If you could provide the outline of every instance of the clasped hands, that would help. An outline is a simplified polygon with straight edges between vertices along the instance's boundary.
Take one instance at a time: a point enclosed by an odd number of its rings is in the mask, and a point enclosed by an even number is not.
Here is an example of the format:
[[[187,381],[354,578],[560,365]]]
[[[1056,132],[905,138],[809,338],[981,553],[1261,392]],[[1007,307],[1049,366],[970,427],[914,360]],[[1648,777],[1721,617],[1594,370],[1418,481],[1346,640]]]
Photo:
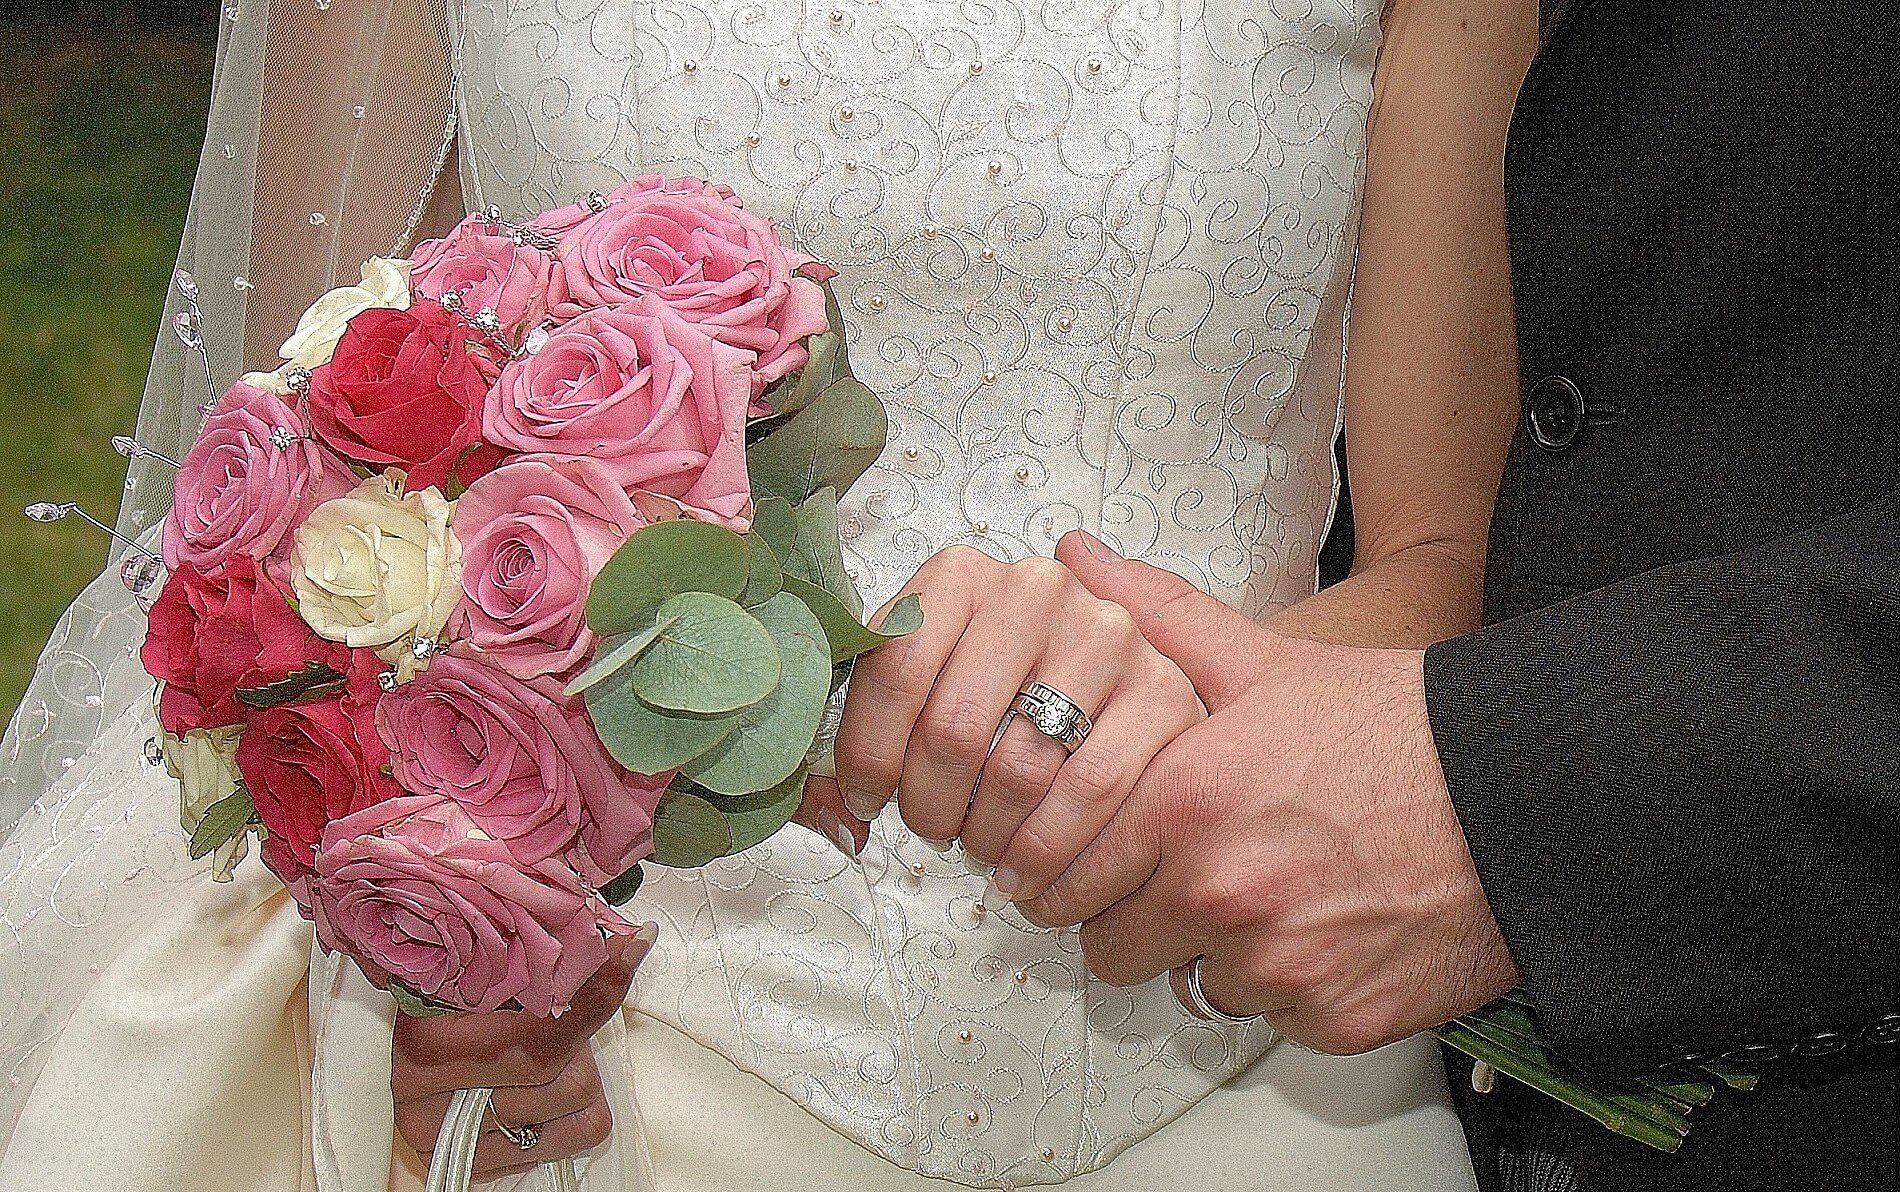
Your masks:
[[[1420,652],[1339,647],[1279,636],[1170,573],[1120,556],[1079,530],[1062,539],[1055,556],[1006,564],[959,546],[933,556],[905,586],[924,606],[924,628],[859,659],[837,741],[838,784],[814,779],[799,817],[854,853],[883,805],[893,798],[915,834],[995,867],[985,903],[1009,899],[1033,925],[1078,926],[1088,967],[1109,983],[1131,986],[1171,972],[1177,997],[1191,1005],[1185,974],[1198,958],[1201,993],[1218,1014],[1263,1017],[1280,1032],[1320,1052],[1362,1052],[1451,1019],[1513,986],[1517,978],[1453,812],[1426,717]],[[451,1089],[477,1084],[496,1087],[492,1120],[476,1152],[482,1177],[592,1148],[612,1122],[587,1040],[618,1007],[655,934],[652,926],[612,944],[610,960],[559,1020],[507,1013],[398,1020],[392,1078],[398,1131],[421,1155],[432,1149]],[[1057,688],[1092,717],[1093,729],[1073,753],[1020,716],[996,734],[1017,693],[1032,680]],[[503,1122],[538,1127],[531,1153],[512,1146]]]
[[[1080,928],[1088,967],[1108,983],[1131,986],[1169,972],[1185,1004],[1185,972],[1199,958],[1204,997],[1227,1016],[1263,1015],[1278,1031],[1322,1052],[1361,1052],[1443,1022],[1510,988],[1517,978],[1453,812],[1425,713],[1421,652],[1340,647],[1279,636],[1170,573],[1120,556],[1079,530],[1063,538],[1054,558],[1003,564],[972,548],[950,548],[929,560],[905,588],[924,604],[924,629],[859,660],[836,747],[843,811],[862,822],[895,797],[906,824],[928,842],[959,840],[969,858],[995,867],[988,902],[1008,898],[1033,925]],[[1072,753],[1019,717],[995,737],[1014,697],[1031,680],[1054,686],[1093,716],[1093,731]]]

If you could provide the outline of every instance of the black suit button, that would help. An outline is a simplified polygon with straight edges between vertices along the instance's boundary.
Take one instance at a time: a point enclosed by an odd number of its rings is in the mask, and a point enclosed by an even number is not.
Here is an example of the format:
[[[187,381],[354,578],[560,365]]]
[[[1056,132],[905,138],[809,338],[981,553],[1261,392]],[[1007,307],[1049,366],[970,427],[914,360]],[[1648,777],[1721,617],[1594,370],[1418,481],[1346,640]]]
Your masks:
[[[1758,1043],[1745,1045],[1724,1052],[1721,1058],[1727,1062],[1741,1064],[1763,1064],[1770,1063],[1780,1058],[1783,1053],[1781,1048],[1773,1044]]]
[[[1882,1017],[1863,1030],[1862,1037],[1868,1044],[1892,1044],[1900,1041],[1900,1014],[1890,1014]]]
[[[1697,1067],[1712,1057],[1703,1053],[1697,1052],[1679,1052],[1669,1056],[1665,1063],[1666,1067],[1692,1068]]]
[[[1821,1031],[1806,1036],[1795,1043],[1790,1050],[1793,1055],[1803,1057],[1817,1057],[1835,1054],[1847,1049],[1851,1041],[1847,1035],[1841,1032]]]
[[[1564,451],[1574,444],[1581,432],[1585,419],[1585,402],[1580,390],[1570,379],[1560,376],[1549,376],[1535,383],[1527,395],[1526,404],[1527,420],[1531,437],[1540,447],[1552,452]]]

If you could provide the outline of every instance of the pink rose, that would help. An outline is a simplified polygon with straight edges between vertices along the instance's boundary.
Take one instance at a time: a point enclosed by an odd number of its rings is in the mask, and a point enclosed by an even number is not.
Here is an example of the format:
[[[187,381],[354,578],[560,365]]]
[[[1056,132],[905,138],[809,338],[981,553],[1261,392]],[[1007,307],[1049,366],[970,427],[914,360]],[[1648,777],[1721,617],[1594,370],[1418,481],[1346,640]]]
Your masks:
[[[546,288],[554,263],[548,253],[531,245],[519,244],[483,214],[469,215],[445,237],[420,243],[413,254],[412,284],[417,294],[438,300],[451,291],[460,294],[462,309],[472,313],[485,309],[494,311],[504,332],[512,336],[546,317]]]
[[[452,529],[462,545],[461,581],[466,598],[454,635],[491,657],[496,665],[521,678],[569,672],[590,654],[598,640],[582,617],[593,577],[629,536],[646,523],[605,467],[587,458],[519,457],[473,483],[458,503]]]
[[[558,238],[563,237],[595,214],[604,204],[604,197],[596,193],[587,200],[545,210],[528,219],[528,226],[536,231]]]
[[[603,885],[650,851],[653,809],[671,776],[643,777],[621,770],[605,751],[580,705],[563,697],[556,681],[546,678],[521,681],[453,652],[435,657],[428,669],[383,698],[377,708],[377,721],[383,740],[395,755],[395,777],[406,791],[453,799],[483,831],[505,845],[525,865],[565,854],[590,882]]]
[[[563,236],[549,290],[555,316],[564,319],[596,308],[618,306],[651,293],[725,342],[757,354],[754,394],[805,365],[808,355],[802,340],[829,327],[823,292],[813,279],[828,280],[834,272],[784,244],[771,221],[746,210],[730,189],[689,178],[670,179],[653,174],[626,182],[606,197],[607,207]]]
[[[289,555],[289,533],[315,505],[348,491],[356,483],[345,462],[303,433],[303,419],[283,397],[239,383],[219,399],[187,453],[176,478],[173,503],[162,530],[162,552],[166,565],[174,571],[184,564],[209,573],[237,554],[281,562]]]
[[[625,933],[631,929],[557,861],[523,866],[502,842],[489,838],[469,815],[449,800],[425,796],[390,799],[328,824],[318,849],[311,889],[317,936],[326,949],[353,957],[373,983],[386,988],[392,980],[443,1005],[486,1013],[514,1003],[529,1014],[547,1018],[568,1009],[576,992],[606,959],[605,935]]]
[[[554,333],[537,353],[509,362],[486,401],[482,431],[489,441],[516,452],[591,458],[603,465],[624,489],[666,496],[706,519],[743,531],[749,522],[750,497],[743,438],[751,395],[751,355],[721,342],[687,321],[654,295],[634,306],[582,316]]]

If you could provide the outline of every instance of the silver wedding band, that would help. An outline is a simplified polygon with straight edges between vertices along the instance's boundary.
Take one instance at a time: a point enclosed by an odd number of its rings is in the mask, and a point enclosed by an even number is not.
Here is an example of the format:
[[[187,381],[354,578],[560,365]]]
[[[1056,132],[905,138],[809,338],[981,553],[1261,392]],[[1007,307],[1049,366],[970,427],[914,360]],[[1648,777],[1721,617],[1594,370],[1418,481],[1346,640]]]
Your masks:
[[[1228,1025],[1250,1025],[1259,1021],[1263,1016],[1258,1014],[1244,1017],[1231,1015],[1214,1006],[1205,993],[1202,978],[1202,967],[1206,956],[1197,956],[1187,967],[1184,982],[1187,994],[1186,1009],[1194,1016],[1203,1020]]]
[[[1080,748],[1092,729],[1092,722],[1086,711],[1066,694],[1046,683],[1034,681],[1020,691],[1011,706],[1011,712],[1022,715],[1043,735],[1061,744],[1071,754]]]

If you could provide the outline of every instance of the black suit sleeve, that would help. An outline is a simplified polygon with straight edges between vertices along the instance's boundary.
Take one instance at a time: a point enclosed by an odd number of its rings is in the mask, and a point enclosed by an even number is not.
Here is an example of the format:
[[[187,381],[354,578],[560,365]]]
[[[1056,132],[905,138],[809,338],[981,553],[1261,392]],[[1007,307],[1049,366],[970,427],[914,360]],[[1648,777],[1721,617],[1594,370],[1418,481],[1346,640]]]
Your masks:
[[[1893,492],[1807,531],[1742,552],[1660,569],[1434,647],[1426,654],[1427,705],[1453,799],[1493,909],[1556,1046],[1585,1066],[1612,1073],[1650,1068],[1679,1052],[1719,1055],[1748,1045],[1809,1051],[1881,1041],[1900,1010],[1900,493]]]

